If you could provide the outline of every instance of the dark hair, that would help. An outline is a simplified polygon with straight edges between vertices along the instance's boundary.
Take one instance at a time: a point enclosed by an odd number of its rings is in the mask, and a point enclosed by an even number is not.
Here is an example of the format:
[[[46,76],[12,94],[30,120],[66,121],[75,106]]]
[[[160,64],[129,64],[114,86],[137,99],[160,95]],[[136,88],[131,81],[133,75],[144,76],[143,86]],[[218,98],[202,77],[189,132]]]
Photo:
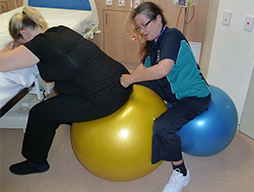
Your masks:
[[[139,14],[143,14],[147,16],[147,18],[152,19],[156,19],[157,15],[160,15],[162,19],[162,22],[163,26],[167,24],[167,22],[163,13],[163,11],[159,6],[152,2],[142,2],[135,10],[134,8],[133,19]],[[150,41],[146,41],[144,44],[142,51],[145,55],[149,55],[150,53],[151,48]]]
[[[152,19],[156,19],[156,16],[159,15],[161,16],[162,20],[162,24],[165,25],[167,24],[167,22],[163,14],[163,12],[161,8],[159,6],[152,2],[145,2],[141,3],[135,10],[134,8],[133,19],[135,19],[135,17],[139,14],[143,14],[147,16],[147,18]]]

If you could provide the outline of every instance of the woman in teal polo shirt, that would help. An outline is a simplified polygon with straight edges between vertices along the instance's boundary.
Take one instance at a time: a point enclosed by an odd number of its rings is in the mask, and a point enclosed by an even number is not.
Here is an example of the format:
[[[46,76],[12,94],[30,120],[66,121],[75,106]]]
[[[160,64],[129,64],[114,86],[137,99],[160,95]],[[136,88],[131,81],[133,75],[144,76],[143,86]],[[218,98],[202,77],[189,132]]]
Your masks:
[[[133,18],[137,25],[136,29],[140,31],[147,40],[143,49],[144,56],[141,64],[130,74],[123,74],[121,78],[121,82],[124,87],[127,87],[134,83],[138,83],[150,88],[160,95],[162,99],[172,105],[170,108],[154,121],[152,144],[152,164],[156,163],[161,160],[171,161],[173,167],[173,171],[168,183],[164,187],[163,192],[179,192],[189,183],[190,177],[189,171],[185,166],[182,154],[180,137],[177,135],[177,131],[185,124],[206,110],[210,102],[211,98],[210,89],[202,74],[189,45],[188,41],[180,31],[174,28],[167,28],[166,21],[161,9],[155,4],[151,2],[143,2],[134,11]]]

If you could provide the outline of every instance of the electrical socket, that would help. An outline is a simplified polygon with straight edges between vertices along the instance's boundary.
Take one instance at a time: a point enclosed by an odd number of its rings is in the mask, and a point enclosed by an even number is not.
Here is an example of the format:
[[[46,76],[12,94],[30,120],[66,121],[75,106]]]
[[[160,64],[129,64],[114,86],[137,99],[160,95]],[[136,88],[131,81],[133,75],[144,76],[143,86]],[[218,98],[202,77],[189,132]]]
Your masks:
[[[118,0],[118,5],[124,7],[125,5],[125,0]]]
[[[112,4],[112,0],[106,0],[106,5],[107,5],[111,6]]]
[[[230,24],[232,13],[231,11],[225,10],[224,9],[223,15],[222,24],[229,26]]]
[[[130,8],[134,8],[134,9],[140,4],[140,0],[131,0],[130,3]]]
[[[173,5],[174,5],[178,6],[179,0],[173,0]]]

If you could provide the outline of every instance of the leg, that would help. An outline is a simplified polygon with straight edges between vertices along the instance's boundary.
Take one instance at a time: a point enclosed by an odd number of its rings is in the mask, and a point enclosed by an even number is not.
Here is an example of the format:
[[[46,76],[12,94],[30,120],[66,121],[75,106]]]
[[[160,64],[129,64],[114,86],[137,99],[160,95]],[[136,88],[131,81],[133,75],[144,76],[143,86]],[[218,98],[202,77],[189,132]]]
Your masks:
[[[23,142],[22,154],[27,160],[21,163],[15,164],[10,167],[10,171],[15,174],[20,174],[20,175],[47,171],[49,168],[47,161],[48,153],[54,138],[56,129],[58,128],[60,124],[72,122],[75,118],[77,121],[82,119],[91,118],[92,115],[98,111],[96,107],[92,107],[90,102],[85,102],[76,96],[57,96],[52,98],[38,104],[31,109]],[[78,113],[82,107],[88,110],[88,107],[94,111],[89,111],[88,118],[84,112],[84,116],[79,115],[83,113]],[[80,104],[83,102],[83,105]]]
[[[181,143],[180,138],[177,134],[177,131],[184,125],[207,109],[210,102],[210,95],[206,98],[200,98],[192,97],[183,99],[177,102],[170,108],[154,121],[153,132],[152,158],[152,163],[156,163],[161,160],[174,161],[178,161],[182,160]]]
[[[31,109],[28,121],[27,128],[24,138],[22,151],[22,155],[28,160],[10,167],[11,172],[18,174],[26,174],[46,171],[49,167],[47,161],[48,152],[51,146],[56,130],[60,124],[67,123],[86,121],[102,117],[110,114],[116,110],[124,104],[128,99],[130,93],[132,89],[130,88],[123,91],[112,91],[108,94],[103,96],[98,96],[98,98],[93,101],[82,96],[57,96],[38,104]],[[112,94],[120,98],[116,101]],[[40,166],[39,170],[38,167],[31,166],[31,164]],[[43,169],[40,168],[43,166]]]
[[[29,116],[27,127],[24,138],[23,145],[22,154],[27,160],[37,164],[41,164],[47,161],[48,152],[51,146],[56,130],[60,124],[73,122],[74,120],[78,121],[90,119],[93,114],[97,112],[97,108],[92,106],[91,102],[83,102],[81,106],[81,99],[76,96],[56,96],[37,105],[31,109]],[[84,116],[79,114],[82,114],[80,109],[82,106]],[[85,109],[89,110],[89,113],[85,112]]]
[[[26,133],[24,138],[22,154],[26,159],[35,163],[45,163],[47,158],[48,152],[51,146],[53,139],[55,135],[55,131],[59,126],[60,124],[64,124],[75,122],[81,122],[96,119],[110,114],[116,110],[126,102],[129,96],[126,91],[126,94],[120,95],[120,91],[112,92],[107,95],[98,96],[94,101],[87,99],[82,96],[77,96],[73,95],[69,96],[63,96],[59,95],[37,105],[31,109],[29,116]],[[119,95],[119,99],[116,101],[112,94],[115,96]],[[130,93],[131,89],[128,92]]]
[[[180,138],[177,134],[177,131],[185,124],[200,114],[208,107],[210,100],[210,96],[204,99],[192,98],[187,98],[183,100],[177,102],[163,114],[157,119],[154,121],[159,121],[154,123],[153,146],[153,161],[156,162],[162,159],[166,160],[171,161],[173,168],[173,172],[170,178],[168,183],[164,186],[163,192],[180,191],[189,183],[190,177],[189,172],[186,168],[182,157],[181,146],[181,142]]]
[[[180,138],[176,133],[181,127],[183,125],[189,121],[188,115],[190,110],[188,108],[183,102],[180,101],[170,108],[164,113],[154,121],[153,131],[152,152],[152,164],[156,163],[161,160],[174,161],[179,161],[182,159],[181,146]]]

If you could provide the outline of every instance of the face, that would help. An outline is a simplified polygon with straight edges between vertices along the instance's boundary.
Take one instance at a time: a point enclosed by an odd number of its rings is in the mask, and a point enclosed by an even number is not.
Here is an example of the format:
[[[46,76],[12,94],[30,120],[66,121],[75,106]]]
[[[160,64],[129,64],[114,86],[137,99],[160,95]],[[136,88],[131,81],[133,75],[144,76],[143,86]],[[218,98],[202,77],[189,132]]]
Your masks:
[[[152,20],[148,18],[145,14],[138,14],[134,19],[137,25],[138,30],[145,36],[148,41],[151,41],[155,39],[160,32],[162,28],[161,16],[159,15],[154,19]]]

